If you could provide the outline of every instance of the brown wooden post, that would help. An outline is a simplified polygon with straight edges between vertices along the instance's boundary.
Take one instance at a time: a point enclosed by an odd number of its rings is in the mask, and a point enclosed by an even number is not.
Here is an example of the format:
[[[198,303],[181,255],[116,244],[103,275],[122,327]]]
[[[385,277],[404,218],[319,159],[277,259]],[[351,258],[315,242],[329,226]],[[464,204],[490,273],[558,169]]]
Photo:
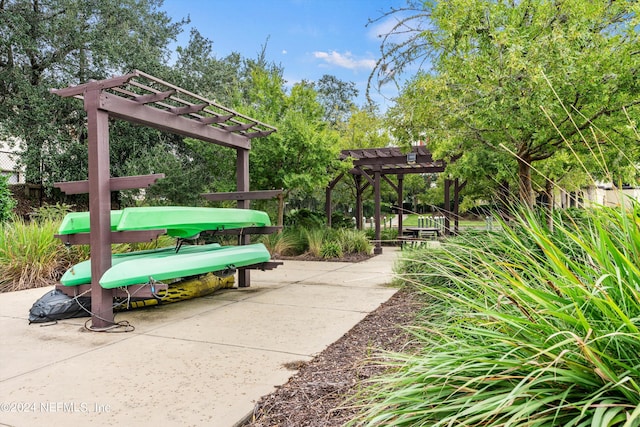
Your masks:
[[[361,231],[364,227],[363,218],[363,210],[362,195],[363,191],[362,186],[362,175],[355,175],[354,179],[356,187],[356,228]]]
[[[100,88],[92,88],[85,93],[84,101],[88,119],[89,202],[90,220],[91,276],[92,274],[91,294],[92,328],[103,328],[114,324],[113,303],[113,295],[112,290],[103,289],[98,282],[102,276],[111,266],[110,206],[110,166],[108,113],[99,109]]]
[[[236,174],[237,187],[236,189],[238,192],[249,191],[249,150],[239,148],[237,151]],[[238,269],[238,287],[250,287],[250,269]],[[237,200],[237,208],[249,209],[250,205],[250,200]],[[245,234],[240,236],[240,244],[244,245],[250,243],[250,236]]]
[[[403,215],[404,211],[403,206],[403,175],[397,175],[398,182],[397,189],[397,194],[398,216],[398,237],[402,236],[403,228]]]
[[[375,205],[375,211],[374,215],[375,219],[375,239],[376,241],[374,249],[374,254],[382,254],[381,237],[381,227],[380,223],[381,215],[381,193],[380,189],[381,185],[380,181],[381,175],[380,170],[374,170],[374,183]]]

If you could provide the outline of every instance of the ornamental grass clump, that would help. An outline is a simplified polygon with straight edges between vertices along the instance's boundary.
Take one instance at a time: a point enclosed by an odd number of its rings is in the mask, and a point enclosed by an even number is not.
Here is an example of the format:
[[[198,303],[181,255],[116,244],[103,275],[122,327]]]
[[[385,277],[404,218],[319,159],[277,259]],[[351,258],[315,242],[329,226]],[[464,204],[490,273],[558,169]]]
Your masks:
[[[56,282],[71,265],[83,259],[88,255],[85,247],[76,247],[68,248],[58,239],[54,237],[58,230],[59,222],[49,219],[40,221],[26,222],[20,218],[15,217],[10,221],[0,225],[0,292],[13,291],[51,285]]]
[[[439,248],[408,252],[404,264],[413,266],[404,282],[424,293],[428,300],[424,322],[413,331],[422,350],[416,353],[392,355],[388,375],[376,380],[367,393],[364,414],[351,424],[361,426],[629,426],[640,426],[640,204],[633,202],[630,209],[595,208],[579,221],[556,217],[551,230],[546,218],[528,210],[522,212],[509,224],[502,224],[502,233],[485,233],[484,238],[458,239],[444,244]]]

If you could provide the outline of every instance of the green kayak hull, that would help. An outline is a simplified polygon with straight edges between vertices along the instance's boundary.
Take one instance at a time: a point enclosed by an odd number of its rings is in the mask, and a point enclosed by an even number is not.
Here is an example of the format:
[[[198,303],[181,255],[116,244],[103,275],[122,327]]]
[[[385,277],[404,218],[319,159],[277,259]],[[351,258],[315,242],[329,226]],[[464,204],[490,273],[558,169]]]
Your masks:
[[[158,207],[133,207],[111,212],[111,230],[116,231],[126,231],[166,229],[168,235],[181,238],[193,237],[206,230],[217,230],[267,226],[271,225],[268,214],[262,211],[247,209],[221,208],[186,207],[171,206],[167,207],[160,206]],[[59,229],[61,235],[90,232],[89,212],[78,212],[68,214],[63,221]]]
[[[99,282],[102,287],[108,289],[165,280],[189,277],[217,271],[248,266],[270,261],[270,253],[262,243],[237,246],[225,246],[218,249],[199,253],[180,253],[159,257],[142,257],[124,261],[113,266],[105,272]]]
[[[64,235],[80,233],[88,233],[90,230],[90,219],[89,212],[74,212],[66,214],[58,230],[58,234]],[[112,231],[116,231],[116,228],[119,222],[123,211],[121,210],[114,210],[110,212],[110,222]]]
[[[63,274],[60,280],[61,284],[65,286],[77,286],[91,283],[91,261],[87,260],[74,265]],[[157,249],[138,251],[112,255],[112,266],[128,261],[144,257],[155,258],[160,258],[177,254],[175,246],[171,246]],[[200,253],[220,249],[221,247],[218,243],[204,245],[183,245],[179,251],[180,254],[189,253]]]

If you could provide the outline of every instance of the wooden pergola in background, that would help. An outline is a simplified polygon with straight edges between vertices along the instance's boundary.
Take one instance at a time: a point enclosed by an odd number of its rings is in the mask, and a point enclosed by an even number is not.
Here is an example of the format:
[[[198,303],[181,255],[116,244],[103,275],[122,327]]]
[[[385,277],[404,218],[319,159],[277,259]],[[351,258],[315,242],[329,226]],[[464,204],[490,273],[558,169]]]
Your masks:
[[[249,151],[251,147],[251,139],[268,135],[277,129],[140,71],[135,71],[122,76],[60,89],[52,89],[51,92],[62,97],[73,97],[83,100],[87,115],[89,168],[87,181],[68,182],[55,185],[68,194],[89,193],[90,231],[87,235],[64,236],[63,240],[69,244],[91,244],[91,296],[92,328],[104,328],[114,323],[113,304],[114,290],[102,289],[98,281],[111,266],[111,244],[121,242],[149,241],[161,234],[166,230],[154,230],[142,232],[112,232],[110,227],[111,191],[146,187],[161,178],[163,174],[111,178],[110,173],[109,136],[109,119],[119,119],[232,148],[237,151],[236,172],[237,192],[220,197],[237,201],[238,208],[248,208],[251,199],[274,197],[271,193],[249,192]],[[239,270],[239,286],[249,286],[249,270]],[[249,244],[249,234],[241,234],[240,244]],[[211,199],[215,199],[216,195],[207,195]]]
[[[381,202],[380,188],[381,180],[385,180],[397,193],[397,204],[399,208],[398,223],[399,234],[402,234],[403,180],[406,174],[443,173],[447,165],[441,160],[434,160],[431,154],[425,146],[415,146],[408,152],[403,152],[401,148],[395,147],[343,150],[340,158],[344,160],[351,159],[354,167],[348,173],[353,176],[356,186],[356,225],[359,230],[363,228],[363,212],[362,197],[364,192],[369,186],[373,186],[373,190],[375,202],[374,214],[375,228],[375,244],[374,253],[378,254],[382,253],[381,240]],[[459,193],[465,185],[459,183],[459,179],[445,179],[445,194],[445,234],[451,234],[450,223],[452,216],[455,222],[454,233],[458,228]],[[342,173],[330,182],[326,189],[326,200],[325,207],[328,224],[331,225],[331,215],[332,211],[331,192],[346,174]],[[454,190],[454,207],[451,211],[451,189],[452,185]],[[395,175],[397,183],[391,180],[388,175]]]

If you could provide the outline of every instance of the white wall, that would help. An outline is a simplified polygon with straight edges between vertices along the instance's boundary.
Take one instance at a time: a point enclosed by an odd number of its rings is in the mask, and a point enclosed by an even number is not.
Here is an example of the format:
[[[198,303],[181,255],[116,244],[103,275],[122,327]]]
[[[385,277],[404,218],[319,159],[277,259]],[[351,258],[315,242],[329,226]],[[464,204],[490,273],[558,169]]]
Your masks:
[[[25,182],[25,175],[24,170],[17,165],[18,156],[16,152],[20,149],[18,144],[14,142],[12,143],[13,147],[10,146],[9,142],[0,140],[0,172],[2,175],[9,176],[9,184],[17,184]]]

